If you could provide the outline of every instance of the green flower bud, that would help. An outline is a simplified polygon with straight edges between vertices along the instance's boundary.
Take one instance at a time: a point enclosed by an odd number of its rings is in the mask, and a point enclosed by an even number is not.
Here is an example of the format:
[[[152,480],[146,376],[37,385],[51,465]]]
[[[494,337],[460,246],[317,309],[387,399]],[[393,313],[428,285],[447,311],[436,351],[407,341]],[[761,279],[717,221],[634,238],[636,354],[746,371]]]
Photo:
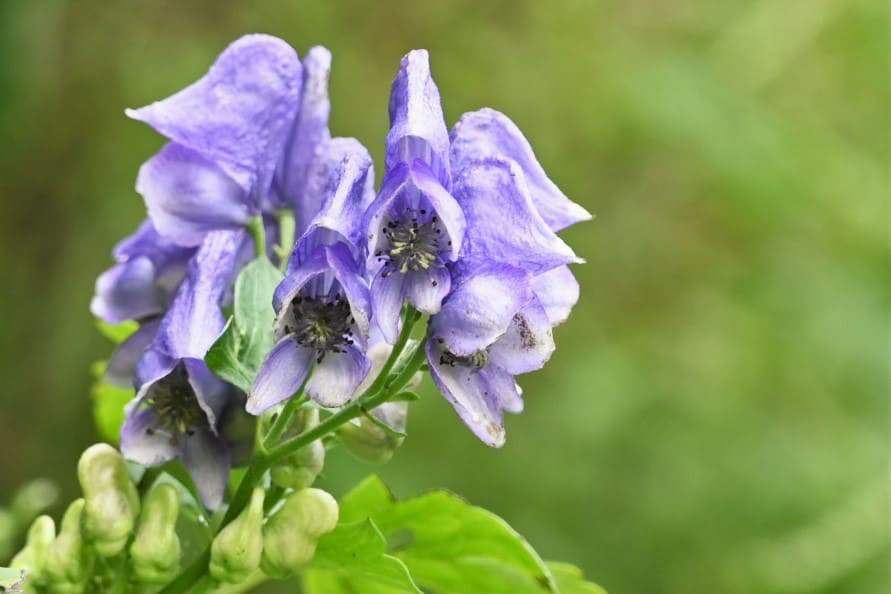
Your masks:
[[[337,430],[342,442],[350,453],[361,460],[380,464],[389,461],[395,451],[404,440],[403,433],[406,425],[407,407],[407,402],[388,402],[377,407],[369,413],[375,418],[361,417],[343,425]]]
[[[311,486],[324,466],[325,448],[321,440],[316,440],[285,459],[271,469],[270,474],[273,483],[283,488],[302,489]],[[312,428],[319,423],[319,412],[317,408],[306,408],[297,412],[287,435],[295,435]]]
[[[142,512],[137,533],[130,550],[133,573],[139,581],[149,583],[167,583],[179,572],[180,563],[181,545],[175,530],[180,504],[179,495],[174,487],[168,484],[159,484],[152,488],[144,499]]]
[[[44,515],[35,519],[29,529],[25,547],[12,559],[10,567],[14,569],[24,569],[27,573],[25,591],[33,591],[35,586],[43,582],[45,566],[50,549],[56,535],[54,522],[51,517]]]
[[[321,537],[334,529],[338,520],[338,504],[331,495],[321,489],[309,488],[290,494],[279,509],[267,522],[263,529],[263,552],[261,568],[268,576],[281,579],[293,575],[314,557],[317,544]]]
[[[78,478],[84,493],[85,503],[84,530],[99,555],[105,557],[114,556],[122,551],[133,529],[135,519],[139,512],[140,502],[136,489],[129,477],[126,465],[119,452],[107,444],[101,443],[92,446],[83,452],[78,464]]]
[[[210,574],[219,581],[236,584],[242,582],[259,567],[263,545],[262,530],[265,492],[262,487],[255,487],[248,506],[214,538],[211,549]]]
[[[81,534],[81,525],[84,518],[85,499],[78,499],[69,505],[63,517],[58,535],[49,549],[45,564],[45,573],[48,583],[50,592],[62,594],[79,594],[84,591],[88,577],[91,573],[93,559]]]

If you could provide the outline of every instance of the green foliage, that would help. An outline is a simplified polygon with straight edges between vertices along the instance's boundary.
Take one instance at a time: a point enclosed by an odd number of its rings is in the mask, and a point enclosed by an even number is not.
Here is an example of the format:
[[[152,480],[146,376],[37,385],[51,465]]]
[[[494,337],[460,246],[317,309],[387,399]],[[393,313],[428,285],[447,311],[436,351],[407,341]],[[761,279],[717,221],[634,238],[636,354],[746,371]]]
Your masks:
[[[222,334],[206,355],[205,360],[213,373],[248,392],[265,355],[272,348],[274,311],[270,300],[275,288],[282,279],[282,273],[264,256],[260,256],[247,265],[238,276],[235,286],[233,311]]]
[[[414,592],[409,585],[396,583],[370,571],[359,571],[353,561],[359,553],[336,551],[366,540],[362,547],[382,555],[381,559],[397,559],[404,562],[418,586],[438,592],[477,594],[500,594],[505,592],[531,594],[560,591],[550,569],[524,539],[500,518],[490,512],[471,505],[451,493],[436,491],[402,501],[396,501],[379,478],[371,476],[345,496],[341,504],[341,523],[333,533],[320,542],[319,555],[304,579],[304,585],[309,593],[366,591],[379,592]],[[580,574],[562,565],[557,568],[569,594],[588,592]],[[337,555],[335,567],[330,567],[332,554]],[[351,533],[362,530],[366,536],[362,537]]]
[[[556,582],[560,594],[606,594],[606,591],[599,586],[591,582],[585,581],[582,570],[568,563],[549,561],[546,563],[552,574]]]

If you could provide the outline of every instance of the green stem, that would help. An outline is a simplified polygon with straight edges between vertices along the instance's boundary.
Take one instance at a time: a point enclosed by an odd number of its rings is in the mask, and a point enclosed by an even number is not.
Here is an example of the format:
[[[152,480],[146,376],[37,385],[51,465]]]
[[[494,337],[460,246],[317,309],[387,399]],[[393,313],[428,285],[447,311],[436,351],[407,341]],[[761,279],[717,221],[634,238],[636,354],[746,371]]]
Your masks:
[[[287,266],[288,258],[291,250],[294,244],[296,228],[294,213],[290,210],[283,209],[277,212],[277,216],[279,225],[279,241],[275,251],[279,257],[280,262],[279,266],[281,271],[284,272]]]
[[[295,413],[307,400],[302,394],[302,388],[285,403],[280,413],[273,423],[263,440],[263,447],[266,451],[277,443],[288,427]]]
[[[261,217],[257,216],[250,219],[247,225],[247,228],[254,240],[255,252],[257,258],[266,254],[266,245],[265,228]]]
[[[401,333],[394,346],[388,359],[375,380],[365,393],[370,394],[374,394],[381,390],[388,379],[392,369],[397,362],[410,337],[415,324],[420,317],[421,313],[409,306],[406,315]]]

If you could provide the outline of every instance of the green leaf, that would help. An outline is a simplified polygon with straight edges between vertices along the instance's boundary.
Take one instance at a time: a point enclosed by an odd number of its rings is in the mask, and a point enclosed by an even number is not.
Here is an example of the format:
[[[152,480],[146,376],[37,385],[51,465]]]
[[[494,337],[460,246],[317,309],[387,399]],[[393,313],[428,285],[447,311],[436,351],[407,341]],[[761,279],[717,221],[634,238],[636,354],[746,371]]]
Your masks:
[[[248,263],[240,273],[235,284],[233,313],[221,335],[206,355],[205,360],[211,370],[221,378],[248,391],[264,358],[273,346],[273,326],[275,314],[272,305],[272,295],[283,275],[264,255]]]
[[[560,594],[607,594],[605,590],[596,584],[584,580],[583,571],[572,564],[562,562],[548,561],[546,563],[553,575],[558,587]]]
[[[135,321],[126,321],[116,325],[110,324],[102,320],[96,319],[97,329],[108,339],[115,344],[121,343],[139,328],[139,324]]]
[[[402,501],[395,501],[386,487],[378,477],[372,475],[343,499],[341,506],[342,522],[354,522],[365,517],[371,517],[387,539],[390,553],[404,561],[417,584],[437,592],[477,594],[500,594],[504,592],[527,594],[557,593],[558,589],[550,570],[528,543],[503,520],[490,512],[471,505],[456,495],[443,491],[437,491]]]
[[[335,530],[321,539],[309,570],[305,572],[304,580],[326,583],[331,581],[352,586],[352,590],[343,590],[362,592],[393,592],[420,593],[403,562],[387,553],[387,541],[371,519],[367,518],[358,522],[340,523]],[[316,588],[307,592],[329,592],[329,589]]]
[[[124,409],[127,403],[133,398],[135,393],[133,389],[123,388],[106,383],[103,378],[107,363],[103,361],[98,361],[90,368],[95,380],[90,393],[93,404],[93,416],[98,431],[102,439],[114,444],[119,443],[120,429],[124,419]]]

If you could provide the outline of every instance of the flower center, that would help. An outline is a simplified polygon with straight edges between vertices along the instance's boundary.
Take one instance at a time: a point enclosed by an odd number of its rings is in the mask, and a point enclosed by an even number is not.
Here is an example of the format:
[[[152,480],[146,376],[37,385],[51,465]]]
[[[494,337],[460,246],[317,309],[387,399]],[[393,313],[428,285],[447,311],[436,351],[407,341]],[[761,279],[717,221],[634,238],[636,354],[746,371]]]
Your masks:
[[[296,296],[290,305],[294,320],[293,325],[285,325],[285,331],[293,336],[298,345],[316,350],[318,354],[317,363],[321,362],[327,352],[344,353],[343,345],[353,345],[352,328],[354,322],[348,303],[339,295],[332,300]]]
[[[410,271],[426,270],[435,265],[442,249],[443,237],[438,217],[434,215],[424,222],[418,222],[428,214],[426,209],[419,210],[409,209],[403,213],[402,217],[399,221],[392,220],[384,227],[383,232],[389,246],[375,253],[379,261],[384,261],[386,270],[381,274],[385,277],[394,272],[405,274]]]
[[[192,434],[194,428],[207,427],[207,418],[205,412],[200,406],[194,391],[189,382],[184,366],[180,364],[169,374],[154,385],[146,403],[153,408],[160,419],[162,427],[172,432]]]
[[[440,356],[439,363],[441,365],[470,367],[478,370],[484,367],[488,363],[489,353],[486,348],[465,356],[455,354],[445,349]]]

